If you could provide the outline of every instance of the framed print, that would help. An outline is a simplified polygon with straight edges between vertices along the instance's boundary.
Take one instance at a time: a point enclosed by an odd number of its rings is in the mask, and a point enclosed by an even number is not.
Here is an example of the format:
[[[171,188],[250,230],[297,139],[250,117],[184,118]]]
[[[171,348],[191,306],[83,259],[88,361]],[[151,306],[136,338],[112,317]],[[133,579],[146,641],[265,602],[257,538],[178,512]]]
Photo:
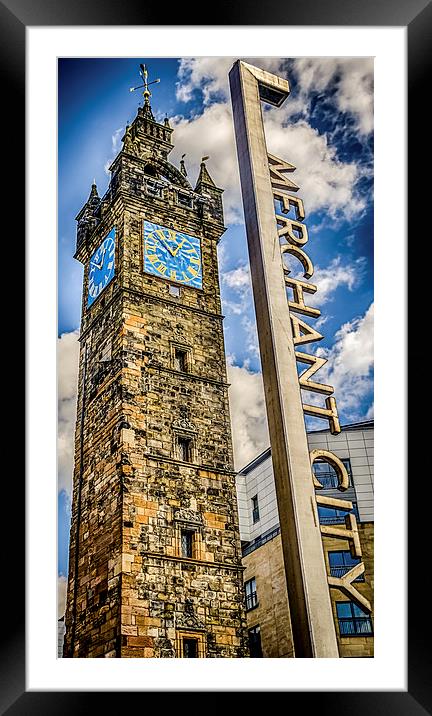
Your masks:
[[[410,125],[414,130],[413,154],[422,155],[427,136],[425,113],[417,111],[428,79],[428,37],[431,25],[430,7],[386,4],[367,10],[356,3],[329,3],[319,8],[309,3],[287,9],[275,4],[278,28],[259,12],[237,5],[223,15],[223,25],[197,27],[175,9],[168,25],[160,25],[156,14],[143,17],[140,6],[126,2],[121,13],[107,4],[101,12],[76,4],[34,4],[10,1],[1,7],[4,67],[10,82],[14,122],[3,131],[10,137],[10,178],[6,188],[15,199],[23,172],[22,144],[15,141],[26,95],[27,203],[27,313],[29,409],[26,490],[27,515],[26,534],[27,603],[24,607],[24,583],[20,588],[19,617],[5,620],[11,636],[4,639],[2,665],[2,711],[10,714],[79,709],[87,691],[299,691],[299,698],[319,695],[321,708],[348,707],[355,713],[365,709],[418,714],[431,711],[423,608],[412,608],[408,643],[405,628],[406,587],[405,530],[406,433],[404,315],[405,284],[404,221],[414,226],[418,212],[406,212],[404,198],[404,146],[405,42],[408,38],[408,96],[411,108]],[[120,58],[135,59],[138,67],[143,58],[219,57],[222,37],[225,55],[235,59],[272,56],[277,45],[279,57],[375,57],[376,156],[393,141],[393,155],[382,155],[377,166],[377,222],[375,226],[377,273],[377,407],[378,438],[383,448],[378,464],[394,477],[394,502],[384,496],[389,484],[377,486],[380,521],[376,536],[381,548],[391,543],[391,555],[382,551],[377,559],[377,594],[376,631],[380,640],[373,659],[342,659],[337,662],[338,678],[332,678],[330,660],[274,659],[251,662],[241,656],[228,673],[225,659],[201,659],[191,672],[184,661],[169,659],[173,654],[160,652],[161,659],[85,660],[76,671],[73,659],[56,659],[52,652],[57,636],[48,615],[56,613],[54,534],[57,515],[53,486],[56,480],[56,355],[52,326],[57,323],[56,289],[57,193],[56,135],[63,118],[57,115],[57,58],[77,60]],[[203,288],[211,276],[211,253],[194,225],[170,219],[162,209],[153,216],[142,216],[136,227],[136,253],[127,259],[136,263],[137,280],[147,280],[171,305],[186,291],[197,316],[207,312]],[[82,304],[95,314],[110,298],[120,270],[122,231],[104,219],[101,208],[101,237],[88,256],[93,263],[91,297]],[[203,145],[197,166],[201,182],[191,184],[187,172],[189,157],[178,157],[177,196],[171,195],[177,218],[195,209],[197,198],[208,193],[208,226],[219,226],[217,186]],[[187,514],[177,505],[172,547],[176,558],[205,558],[200,519],[192,501]],[[193,463],[199,448],[199,428],[187,408],[171,423],[176,459]],[[206,649],[200,612],[186,610],[174,641],[182,655],[202,656]],[[192,372],[200,359],[192,340],[182,335],[167,336],[166,354],[170,372]],[[428,521],[416,499],[417,514],[410,524],[413,544],[419,544],[421,526]],[[150,192],[166,192],[166,172],[145,176]],[[77,70],[73,80],[75,93],[92,91],[90,82]],[[339,622],[357,624],[363,615],[338,608]],[[343,569],[351,558],[343,554],[332,555],[334,569]],[[102,371],[110,349],[101,338],[98,360]],[[105,82],[102,62],[93,82]],[[126,441],[130,427],[126,418],[120,429]],[[416,441],[425,427],[416,419]],[[393,96],[383,94],[386,76]],[[393,650],[393,668],[383,666]],[[127,143],[127,126],[117,140]],[[363,687],[355,670],[364,669]],[[388,106],[393,97],[396,110],[393,116]],[[162,154],[157,167],[167,171]],[[192,330],[198,333],[204,326],[194,322]],[[255,599],[253,585],[249,583],[249,599]],[[162,131],[170,126],[157,116]],[[388,58],[398,70],[396,82]],[[397,586],[391,577],[397,565]],[[423,186],[416,184],[416,193],[423,194]],[[23,567],[13,580],[24,577]],[[176,272],[170,283],[164,276]]]

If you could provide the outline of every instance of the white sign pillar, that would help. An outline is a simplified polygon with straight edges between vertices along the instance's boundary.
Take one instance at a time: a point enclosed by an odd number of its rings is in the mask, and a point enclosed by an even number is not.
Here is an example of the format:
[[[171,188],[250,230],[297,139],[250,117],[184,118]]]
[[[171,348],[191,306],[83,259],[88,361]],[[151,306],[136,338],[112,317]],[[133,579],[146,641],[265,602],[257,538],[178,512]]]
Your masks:
[[[274,202],[261,108],[261,100],[279,107],[290,93],[288,81],[238,60],[231,69],[229,77],[251,271],[275,481],[295,653],[295,657],[339,657],[326,571],[302,405],[280,244],[275,216]]]

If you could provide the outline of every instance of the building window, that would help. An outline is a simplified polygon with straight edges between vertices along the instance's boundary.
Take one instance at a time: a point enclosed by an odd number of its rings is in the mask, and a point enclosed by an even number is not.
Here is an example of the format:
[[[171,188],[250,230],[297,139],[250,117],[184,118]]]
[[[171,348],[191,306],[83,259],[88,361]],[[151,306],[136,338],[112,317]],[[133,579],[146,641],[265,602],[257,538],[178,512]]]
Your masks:
[[[258,624],[256,626],[248,630],[249,643],[250,655],[251,658],[262,658],[263,656],[261,644],[260,628]]]
[[[176,653],[181,658],[205,658],[206,654],[206,643],[205,634],[198,632],[191,632],[189,629],[184,631],[180,631],[176,633]]]
[[[171,343],[171,365],[174,370],[182,372],[191,372],[192,362],[192,350],[189,346],[173,343]]]
[[[188,351],[179,348],[175,348],[174,353],[174,368],[179,371],[186,372],[188,371]]]
[[[184,437],[178,437],[179,459],[185,462],[192,462],[192,439]]]
[[[359,517],[356,503],[352,502],[353,506],[353,510],[340,510],[335,508],[318,505],[318,510],[319,520],[320,524],[333,524],[344,523],[346,515],[350,512],[354,514],[358,521]]]
[[[332,466],[328,462],[316,460],[313,464],[313,471],[318,480],[322,485],[324,489],[337,489],[339,484],[337,473]],[[342,459],[341,461],[346,469],[349,477],[349,484],[352,485],[352,474],[350,460],[348,459]]]
[[[179,286],[169,285],[169,294],[172,296],[176,297],[180,297],[181,293],[180,288]]]
[[[189,208],[192,208],[192,198],[186,194],[180,193],[179,191],[178,196],[178,203],[182,206]]]
[[[198,640],[194,638],[183,638],[183,658],[198,658]]]
[[[258,606],[258,603],[256,587],[256,582],[255,578],[253,578],[247,581],[246,580],[244,587],[245,587],[246,609],[248,611]]]
[[[347,551],[329,551],[328,554],[331,576],[339,578],[343,577],[348,572],[356,565],[360,563],[360,558],[356,557],[352,557],[350,551],[346,550]],[[362,574],[354,580],[354,582],[365,581],[364,574]]]
[[[258,500],[258,496],[256,495],[251,499],[252,505],[252,511],[253,523],[255,524],[260,518]]]
[[[189,558],[193,558],[194,554],[193,545],[194,539],[194,535],[193,531],[189,530],[181,530],[181,556]]]
[[[366,636],[373,635],[372,621],[369,614],[351,601],[344,602],[337,602],[336,606],[339,625],[340,636]]]
[[[157,176],[155,168],[152,164],[146,164],[144,168],[144,173],[149,176],[156,177]]]
[[[152,196],[161,198],[163,194],[162,193],[162,185],[150,179],[149,178],[146,182],[146,192]]]

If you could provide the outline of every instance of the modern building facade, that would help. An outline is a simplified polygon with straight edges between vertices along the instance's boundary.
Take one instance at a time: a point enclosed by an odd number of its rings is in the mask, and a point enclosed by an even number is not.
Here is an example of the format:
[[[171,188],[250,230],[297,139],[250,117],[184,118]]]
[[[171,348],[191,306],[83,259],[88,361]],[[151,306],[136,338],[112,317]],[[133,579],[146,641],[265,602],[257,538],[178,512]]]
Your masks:
[[[293,649],[289,608],[281,543],[279,519],[270,449],[267,449],[237,474],[238,503],[243,556],[245,593],[250,648],[252,657],[293,657]],[[374,467],[374,421],[346,425],[338,435],[332,435],[328,429],[308,433],[309,448],[329,450],[342,460],[350,477],[349,487],[343,494],[343,499],[351,501],[357,521],[365,572],[355,582],[355,588],[372,603],[374,583],[374,524],[373,491]],[[331,588],[330,592],[340,657],[373,657],[373,613],[369,615],[338,589]],[[360,559],[352,557],[348,540],[323,535],[323,548],[328,575],[342,578]],[[313,469],[323,488],[318,490],[321,495],[340,498],[336,473],[327,462],[315,461]],[[326,525],[344,524],[346,512],[318,505],[319,524]]]
[[[216,246],[224,230],[221,188],[216,187],[203,160],[195,186],[190,183],[183,160],[177,168],[167,158],[173,148],[170,121],[157,122],[152,112],[146,74],[143,67],[144,100],[131,126],[126,128],[122,148],[110,167],[111,179],[107,192],[100,198],[95,184],[79,214],[75,257],[84,267],[79,383],[64,657],[233,658],[248,656],[235,478],[233,466],[225,357]]]

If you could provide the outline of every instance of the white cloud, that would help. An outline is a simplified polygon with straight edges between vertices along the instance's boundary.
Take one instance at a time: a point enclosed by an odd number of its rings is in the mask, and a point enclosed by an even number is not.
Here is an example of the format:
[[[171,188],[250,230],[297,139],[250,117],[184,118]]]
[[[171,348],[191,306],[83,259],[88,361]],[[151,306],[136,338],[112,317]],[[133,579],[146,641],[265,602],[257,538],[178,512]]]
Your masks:
[[[237,289],[241,289],[250,288],[251,282],[249,268],[246,264],[238,267],[230,271],[224,273],[222,278],[224,283],[231,288]]]
[[[294,73],[297,84],[296,93],[292,94],[284,106],[284,111],[290,116],[301,113],[306,120],[310,115],[312,97],[332,87],[336,107],[339,111],[351,114],[360,135],[368,135],[373,129],[373,58],[298,58],[290,61],[291,69],[287,69],[287,58],[260,58],[246,58],[249,63],[285,77],[290,81],[290,73]],[[190,100],[195,90],[201,90],[204,104],[207,105],[213,101],[230,100],[228,73],[237,58],[221,57],[182,58],[178,71],[177,100],[186,102]]]
[[[58,576],[58,620],[65,614],[66,603],[67,589],[67,578],[64,576]]]
[[[272,110],[265,113],[266,138],[270,152],[294,164],[297,168],[292,176],[300,188],[299,195],[304,201],[307,214],[323,208],[331,218],[340,217],[350,219],[361,214],[366,206],[365,200],[357,194],[356,184],[362,173],[354,162],[342,162],[337,157],[336,150],[329,145],[325,135],[321,135],[303,120],[287,126],[282,125],[285,116],[283,110]],[[176,146],[171,155],[173,163],[179,163],[181,154],[186,153],[186,164],[191,182],[198,176],[201,157],[205,154],[210,156],[207,166],[216,185],[224,189],[223,195],[225,219],[228,224],[244,222],[231,107],[227,102],[219,102],[206,107],[201,115],[188,119],[178,116],[173,118],[172,123],[175,133]],[[196,143],[197,136],[205,138],[200,145]]]
[[[344,412],[344,421],[354,421],[365,418],[361,405],[362,401],[370,395],[373,389],[373,382],[372,373],[374,362],[374,304],[372,303],[364,315],[342,325],[340,329],[336,332],[334,344],[331,349],[317,348],[316,354],[328,359],[328,363],[316,374],[316,381],[330,384],[334,387],[339,413]],[[309,399],[312,393],[302,391],[307,398],[306,402],[313,402]]]
[[[365,414],[361,407],[362,401],[370,395],[373,385],[371,372],[373,368],[373,323],[374,307],[372,303],[364,316],[358,317],[342,326],[335,335],[335,343],[331,349],[318,348],[316,353],[327,358],[328,362],[315,377],[318,382],[328,383],[334,386],[339,413],[343,413],[343,422],[352,422],[373,417],[373,402]],[[239,470],[269,446],[269,440],[262,374],[250,371],[247,365],[237,366],[229,358],[227,363],[228,379],[231,384],[229,395],[233,440],[235,469]],[[323,404],[323,397],[308,391],[302,391],[303,401],[310,404]],[[320,429],[326,426],[325,421],[307,418],[309,429]]]
[[[338,159],[336,149],[329,145],[326,134],[320,134],[304,120],[300,120],[293,124],[283,125],[283,112],[274,108],[264,113],[267,145],[271,153],[294,164],[297,170],[289,176],[299,187],[298,195],[304,200],[307,224],[307,215],[322,208],[332,218],[344,218],[349,220],[363,212],[366,206],[365,199],[359,196],[356,189],[356,184],[361,175],[359,168],[354,162],[343,162]]]
[[[216,58],[212,57],[202,57],[200,58],[189,58],[181,60],[178,73],[179,80],[177,84],[176,96],[179,101],[188,102],[192,97],[194,90],[201,89],[203,93],[203,98],[204,104],[208,104],[213,98],[221,93],[226,97],[229,91],[228,82],[228,74],[235,58],[223,57]]]
[[[125,127],[118,127],[114,132],[111,137],[111,155],[104,164],[104,170],[107,176],[111,176],[109,169],[114,159],[120,151],[121,145],[121,137],[124,131]]]
[[[351,61],[350,71],[343,72],[339,85],[339,89],[337,95],[338,105],[341,111],[347,111],[353,114],[357,120],[357,127],[361,134],[369,134],[373,129],[373,60],[370,58],[360,62],[355,60]]]
[[[234,269],[227,271],[222,274],[222,282],[228,287],[238,296],[238,300],[231,300],[225,297],[223,303],[224,311],[228,311],[240,317],[239,322],[244,332],[244,350],[252,356],[259,357],[259,348],[257,331],[253,308],[252,288],[249,265],[243,264]]]
[[[215,100],[228,100],[230,95],[229,86],[229,72],[237,57],[200,57],[182,59],[179,66],[178,75],[179,80],[177,84],[176,94],[177,100],[186,102],[190,101],[195,90],[201,90],[203,102],[206,105]],[[254,64],[268,71],[275,73],[280,72],[284,61],[279,58],[264,58],[251,58],[244,60],[251,64]]]
[[[233,365],[232,361],[228,359],[227,364],[228,380],[231,384],[229,394],[235,469],[239,470],[269,446],[269,440],[262,378],[262,374],[250,371],[246,365],[240,366]]]
[[[318,287],[315,294],[305,294],[305,300],[307,305],[315,306],[321,306],[329,301],[333,300],[333,295],[339,287],[344,286],[350,291],[354,291],[362,281],[366,264],[366,258],[360,257],[353,263],[342,264],[340,256],[334,258],[328,266],[324,268],[316,266],[310,282]],[[298,274],[295,278],[302,278],[303,274]]]
[[[307,106],[306,115],[309,111],[310,99],[314,92],[322,93],[332,85],[336,88],[334,96],[337,108],[342,112],[347,112],[351,114],[356,124],[356,128],[360,135],[368,135],[373,129],[373,58],[300,58],[293,61],[293,67],[300,90],[300,95]]]
[[[197,177],[202,156],[210,155],[207,166],[211,176],[216,185],[224,189],[223,199],[226,223],[239,223],[243,221],[243,214],[233,126],[230,107],[227,103],[215,103],[206,108],[202,114],[189,120],[182,117],[174,117],[172,121],[176,146],[171,155],[171,160],[178,164],[181,154],[186,153],[186,164],[190,181],[193,184]],[[196,142],[198,136],[203,138],[200,143]]]
[[[76,404],[78,377],[79,353],[78,330],[62,334],[57,343],[58,389],[58,491],[65,490],[69,495],[71,491],[74,455],[74,436],[76,416]]]
[[[341,218],[350,219],[361,214],[366,207],[365,199],[358,194],[356,184],[364,174],[364,168],[352,162],[343,162],[338,159],[336,149],[330,145],[327,136],[312,128],[308,122],[312,95],[329,87],[332,82],[335,86],[337,110],[351,113],[357,123],[360,134],[371,130],[373,121],[372,106],[373,94],[372,90],[373,64],[369,59],[308,59],[293,60],[293,67],[299,83],[299,91],[296,97],[292,97],[280,108],[267,108],[264,114],[267,144],[270,152],[292,163],[298,168],[292,177],[300,187],[299,195],[303,198],[307,214],[323,208],[332,219]],[[201,155],[210,155],[208,167],[216,184],[225,190],[224,201],[226,223],[239,223],[243,221],[243,215],[229,92],[228,73],[235,58],[190,58],[181,60],[178,74],[177,97],[187,102],[195,90],[202,90],[204,112],[189,119],[179,116],[173,118],[176,146],[171,156],[176,163],[184,152],[191,177],[197,177]],[[270,71],[287,75],[281,58],[260,58],[247,61]],[[299,112],[302,117],[291,124],[291,117]],[[205,137],[205,141],[197,147],[196,136]]]

